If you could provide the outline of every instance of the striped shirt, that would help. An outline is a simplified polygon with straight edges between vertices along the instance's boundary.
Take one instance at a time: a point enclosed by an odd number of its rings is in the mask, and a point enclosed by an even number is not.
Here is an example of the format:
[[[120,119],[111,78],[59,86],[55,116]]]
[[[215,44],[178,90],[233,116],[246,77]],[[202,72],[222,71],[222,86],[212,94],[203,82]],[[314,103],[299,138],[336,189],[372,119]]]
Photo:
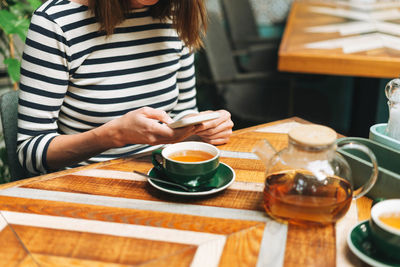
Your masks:
[[[105,33],[98,30],[100,26],[93,15],[86,6],[65,0],[48,0],[33,14],[25,45],[21,67],[21,76],[18,113],[18,153],[20,164],[33,174],[46,173],[48,169],[46,162],[46,155],[49,144],[54,137],[61,134],[72,134],[81,133],[99,126],[128,112],[146,106],[163,110],[173,118],[178,119],[188,114],[197,112],[194,67],[194,57],[179,38],[170,21],[162,22],[151,17],[148,8],[132,10],[127,19],[116,28],[113,35],[106,37]],[[111,149],[77,165],[84,165],[129,155],[139,152],[149,147],[148,145],[131,144],[121,148]]]

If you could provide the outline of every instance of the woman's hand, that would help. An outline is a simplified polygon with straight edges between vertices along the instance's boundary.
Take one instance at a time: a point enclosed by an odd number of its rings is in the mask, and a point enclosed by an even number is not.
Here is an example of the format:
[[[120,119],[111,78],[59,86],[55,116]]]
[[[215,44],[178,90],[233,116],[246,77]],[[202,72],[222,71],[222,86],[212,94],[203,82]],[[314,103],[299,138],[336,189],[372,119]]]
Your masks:
[[[233,123],[231,119],[231,116],[229,112],[225,110],[218,110],[220,117],[216,119],[204,122],[195,128],[196,133],[195,134],[200,137],[202,141],[215,145],[219,145],[227,143],[232,133]],[[203,113],[208,113],[213,111],[204,111]]]
[[[73,135],[59,135],[52,140],[47,151],[47,164],[51,170],[56,170],[80,162],[111,148],[120,147],[130,144],[148,144],[153,145],[173,143],[182,141],[191,136],[195,137],[199,137],[206,142],[217,145],[227,143],[232,132],[233,123],[230,118],[230,113],[224,110],[219,111],[220,117],[214,120],[208,121],[196,126],[190,126],[181,128],[173,129],[166,125],[173,121],[166,112],[148,107],[144,107],[130,112],[99,127],[85,132]]]
[[[109,149],[124,146],[128,144],[146,144],[155,145],[179,142],[190,136],[195,134],[195,127],[191,126],[178,129],[173,129],[162,123],[169,123],[174,121],[163,111],[147,107],[144,107],[130,112],[99,127],[85,132],[73,135],[60,135],[55,137],[51,142],[47,151],[47,162],[49,169],[56,170],[82,161],[99,154]]]
[[[174,121],[169,117],[165,111],[155,109],[148,107],[144,107],[130,112],[121,117],[110,122],[108,126],[113,130],[114,145],[118,147],[128,144],[146,144],[155,145],[179,142],[192,135],[195,134],[195,127],[193,126],[176,129],[171,128],[165,125]]]

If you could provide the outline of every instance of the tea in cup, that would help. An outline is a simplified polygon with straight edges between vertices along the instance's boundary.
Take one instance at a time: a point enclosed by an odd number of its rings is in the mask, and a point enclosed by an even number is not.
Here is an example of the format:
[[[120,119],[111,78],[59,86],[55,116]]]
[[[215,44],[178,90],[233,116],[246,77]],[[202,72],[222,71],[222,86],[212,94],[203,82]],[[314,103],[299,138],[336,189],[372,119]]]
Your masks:
[[[157,150],[152,153],[152,162],[157,172],[162,176],[176,183],[188,186],[196,187],[206,183],[211,179],[212,179],[217,170],[219,163],[220,151],[214,146],[208,143],[188,141],[169,145],[161,150]]]
[[[388,199],[377,203],[372,207],[371,212],[371,218],[369,222],[371,230],[372,240],[377,250],[400,263],[400,199]]]

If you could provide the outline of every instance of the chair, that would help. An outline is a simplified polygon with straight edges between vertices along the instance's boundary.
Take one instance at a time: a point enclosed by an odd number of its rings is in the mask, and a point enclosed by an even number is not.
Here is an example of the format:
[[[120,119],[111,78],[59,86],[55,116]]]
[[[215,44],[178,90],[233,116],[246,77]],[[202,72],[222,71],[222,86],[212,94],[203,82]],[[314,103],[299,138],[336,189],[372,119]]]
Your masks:
[[[259,34],[257,23],[249,0],[220,0],[222,8],[223,13],[228,25],[229,36],[233,45],[235,49],[246,49],[250,45],[264,44],[279,43],[280,37],[270,36],[272,37],[261,37]]]
[[[18,91],[11,90],[3,94],[0,98],[0,111],[1,117],[2,127],[7,155],[8,164],[11,178],[11,181],[14,181],[26,178],[30,176],[26,170],[20,165],[16,151],[17,145],[17,125],[18,113],[17,109],[18,103]]]
[[[220,16],[214,11],[208,10],[209,22],[207,33],[204,39],[205,48],[204,53],[211,76],[211,80],[207,81],[207,78],[201,76],[198,80],[200,84],[208,83],[213,84],[224,102],[224,107],[231,112],[233,116],[241,120],[256,123],[287,117],[289,107],[288,106],[291,79],[275,70],[243,73],[239,72],[235,62],[234,54],[232,50]]]
[[[243,101],[251,97],[245,95],[246,87],[258,82],[257,88],[252,96],[255,100],[247,110],[247,114],[250,113],[252,118],[277,119],[280,114],[285,112],[284,108],[288,107],[287,116],[299,116],[310,121],[328,125],[345,134],[349,126],[348,111],[348,96],[352,89],[352,81],[347,77],[333,77],[329,75],[315,75],[296,73],[287,73],[277,72],[278,50],[271,49],[269,53],[263,51],[259,48],[259,53],[255,53],[254,44],[257,46],[265,40],[267,46],[272,42],[280,43],[279,38],[263,38],[258,35],[258,31],[250,0],[219,0],[216,10],[223,13],[223,17],[219,16],[226,38],[222,34],[220,39],[225,38],[234,51],[241,51],[247,47],[254,47],[248,49],[248,56],[242,56],[238,61],[243,69],[250,73],[263,71],[269,73],[271,78],[263,82],[267,92],[262,91],[262,81],[254,82],[243,87],[243,92],[232,90],[228,93],[231,85],[219,86],[226,90],[223,97],[226,101],[225,106],[228,110],[232,106],[231,112],[239,111],[240,104],[238,99],[228,99],[242,97]],[[211,71],[214,77],[218,77],[218,71],[231,72],[226,69],[231,68],[232,63],[216,63],[210,61],[219,61],[222,54],[228,52],[221,48],[216,52],[211,51],[218,45],[210,44],[213,49],[208,49],[207,53],[214,53],[208,56]],[[273,13],[265,15],[272,21],[271,28],[281,28],[283,24],[284,14],[280,17],[272,17]],[[276,103],[271,103],[267,101],[262,101],[262,92],[276,99]],[[290,6],[290,0],[282,0],[278,1],[268,0],[263,3],[283,3]],[[214,25],[207,30],[212,34]],[[340,102],[340,106],[332,104],[334,101]],[[268,108],[276,107],[276,108],[268,112]],[[239,96],[230,96],[234,92]],[[265,108],[259,107],[264,102]],[[220,46],[227,47],[226,43]],[[238,52],[229,52],[235,55]],[[218,35],[212,39],[217,39]],[[290,90],[288,94],[287,87]],[[246,127],[251,125],[243,125]]]
[[[220,0],[224,17],[227,23],[228,38],[238,57],[238,62],[245,71],[269,70],[277,68],[277,58],[280,41],[280,36],[276,37],[262,37],[259,35],[258,28],[251,5],[249,0]]]

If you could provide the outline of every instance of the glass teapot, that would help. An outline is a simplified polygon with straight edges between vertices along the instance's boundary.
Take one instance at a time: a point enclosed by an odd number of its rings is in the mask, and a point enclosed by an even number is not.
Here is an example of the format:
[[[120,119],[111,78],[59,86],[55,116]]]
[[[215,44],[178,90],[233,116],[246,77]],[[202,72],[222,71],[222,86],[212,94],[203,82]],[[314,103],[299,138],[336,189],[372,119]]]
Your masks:
[[[267,166],[264,193],[264,207],[269,216],[279,220],[299,224],[307,224],[311,223],[322,224],[333,223],[346,214],[353,199],[363,196],[371,189],[377,180],[378,168],[376,159],[372,151],[364,145],[354,142],[348,142],[336,143],[337,135],[335,131],[326,126],[311,124],[304,124],[289,131],[289,142],[288,147],[278,152],[264,139],[254,147],[253,151]],[[373,170],[368,182],[354,191],[351,178],[351,170],[345,159],[336,151],[338,147],[342,149],[353,149],[360,150],[369,156],[373,165]]]
[[[388,123],[386,129],[386,135],[400,141],[400,79],[394,79],[389,81],[385,88],[385,93],[388,99],[389,111],[389,118]]]

